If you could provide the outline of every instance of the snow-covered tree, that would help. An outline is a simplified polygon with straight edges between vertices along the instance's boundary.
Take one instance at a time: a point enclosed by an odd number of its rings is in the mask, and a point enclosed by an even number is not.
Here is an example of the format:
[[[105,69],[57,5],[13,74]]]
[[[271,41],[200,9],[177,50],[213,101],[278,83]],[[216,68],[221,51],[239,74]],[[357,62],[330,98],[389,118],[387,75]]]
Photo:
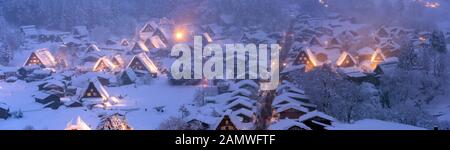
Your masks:
[[[186,130],[188,126],[188,125],[183,119],[175,117],[170,117],[165,121],[161,123],[158,129],[163,130]]]
[[[133,128],[129,126],[129,125],[126,120],[125,116],[117,113],[114,114],[109,116],[104,116],[99,124],[97,128],[97,130],[132,130]]]

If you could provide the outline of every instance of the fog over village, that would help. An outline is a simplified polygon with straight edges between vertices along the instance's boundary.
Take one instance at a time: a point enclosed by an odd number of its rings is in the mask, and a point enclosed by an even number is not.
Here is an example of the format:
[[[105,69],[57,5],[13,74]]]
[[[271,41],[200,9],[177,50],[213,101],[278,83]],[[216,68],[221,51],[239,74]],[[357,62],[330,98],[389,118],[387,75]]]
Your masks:
[[[450,130],[450,57],[448,51],[450,47],[450,1],[446,0],[126,0],[0,0],[0,130],[415,130]],[[224,44],[276,44],[280,45],[279,62],[266,65],[279,67],[279,82],[275,90],[267,90],[263,87],[268,80],[247,78],[253,75],[249,68],[258,66],[248,65],[249,59],[256,56],[247,54],[230,60],[246,62],[246,72],[233,72],[234,79],[176,79],[171,68],[174,62],[182,56],[170,54],[175,45],[183,44],[194,50],[194,36],[200,37],[203,44],[220,44],[225,55],[228,50]],[[201,56],[204,65],[212,56]],[[220,66],[210,66],[209,70],[221,69]],[[199,73],[192,71],[192,77]]]

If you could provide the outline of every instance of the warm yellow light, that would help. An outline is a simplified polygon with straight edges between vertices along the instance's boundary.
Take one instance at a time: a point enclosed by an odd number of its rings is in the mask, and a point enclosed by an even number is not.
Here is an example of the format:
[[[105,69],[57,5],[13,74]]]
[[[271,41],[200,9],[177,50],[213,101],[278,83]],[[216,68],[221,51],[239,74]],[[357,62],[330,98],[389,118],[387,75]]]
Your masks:
[[[179,32],[176,32],[175,37],[177,40],[182,40],[184,36],[184,35],[181,31],[177,31]]]
[[[425,42],[426,40],[426,38],[424,37],[419,37],[419,39],[421,42]]]

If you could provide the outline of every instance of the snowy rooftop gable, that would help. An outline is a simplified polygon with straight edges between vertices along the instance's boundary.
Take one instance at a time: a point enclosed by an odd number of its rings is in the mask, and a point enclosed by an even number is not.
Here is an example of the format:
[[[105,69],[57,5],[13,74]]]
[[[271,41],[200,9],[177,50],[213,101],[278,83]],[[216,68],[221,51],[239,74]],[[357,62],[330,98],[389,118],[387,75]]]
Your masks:
[[[97,78],[93,78],[89,80],[89,83],[86,88],[84,88],[82,93],[80,94],[83,94],[81,98],[91,98],[91,97],[95,98],[97,97],[103,99],[101,100],[106,100],[110,97],[109,94],[105,88],[99,81]],[[97,91],[99,95],[93,94],[89,94],[90,92],[94,92]]]
[[[304,124],[299,122],[295,120],[289,119],[281,119],[269,126],[269,130],[288,130],[297,127],[306,130],[312,130],[312,129]]]
[[[149,50],[147,46],[145,46],[145,43],[141,41],[137,41],[139,42],[135,42],[131,48],[130,51],[136,54],[138,53],[145,52],[149,52]]]
[[[52,68],[56,66],[57,64],[57,63],[54,57],[47,48],[42,48],[44,49],[39,49],[31,53],[30,58],[29,56],[27,60],[24,65],[24,66],[37,65],[44,66],[42,67],[48,68]]]
[[[386,58],[382,52],[383,51],[379,48],[378,47],[375,51],[375,53],[374,51],[371,58],[371,62],[375,62],[379,63],[384,61]]]
[[[307,48],[303,50],[302,50],[299,52],[295,61],[295,64],[305,64],[305,65],[309,63],[311,63],[312,66],[315,67],[319,65],[319,63],[316,57],[312,52],[311,49]]]
[[[137,62],[145,68],[141,68],[144,69],[147,69],[145,70],[152,74],[159,74],[158,68],[157,67],[149,57],[144,53],[140,53],[140,54],[135,55],[131,60],[127,67],[128,68],[132,68],[134,70],[141,70],[141,69],[139,66],[135,66]]]
[[[224,107],[224,111],[226,111],[228,109],[232,109],[234,107],[240,106],[240,105],[244,108],[253,109],[254,107],[254,103],[253,103],[250,101],[242,99],[239,99],[235,100],[228,104]]]
[[[302,122],[306,120],[307,120],[317,117],[332,121],[334,121],[336,120],[332,117],[322,112],[315,110],[314,111],[307,113],[306,114],[301,116],[300,118],[299,116],[299,121]]]
[[[106,57],[101,57],[103,58],[99,58],[98,60],[95,64],[92,69],[92,71],[96,72],[101,71],[106,71],[106,70],[110,71],[114,71],[117,67],[116,65],[111,62],[113,61],[111,61]]]
[[[252,92],[246,89],[238,89],[236,90],[235,90],[229,94],[231,96],[229,97],[240,96],[244,96],[248,97],[252,95]]]
[[[85,53],[100,52],[100,50],[97,45],[93,44],[90,45],[86,48]]]
[[[340,56],[336,62],[336,65],[342,67],[347,67],[356,65],[356,59],[351,55],[347,52],[344,51]]]
[[[252,128],[253,123],[245,123],[241,122],[239,118],[237,116],[233,115],[231,110],[227,110],[222,116],[223,117],[218,118],[218,119],[212,129],[221,130],[228,130],[226,129],[221,129],[221,125],[227,124],[225,123],[228,121],[228,126],[230,122],[236,129],[233,130],[248,130]],[[227,120],[228,118],[229,120]]]
[[[69,122],[64,130],[91,130],[91,128],[81,119],[82,118],[78,116],[77,119],[76,123],[74,125],[71,120],[70,122]]]
[[[126,39],[122,39],[120,43],[121,46],[125,46],[126,47],[130,45],[129,41]]]
[[[156,23],[152,21],[153,22],[149,22],[144,25],[141,29],[140,32],[143,33],[151,33],[155,31],[157,26],[157,25]]]

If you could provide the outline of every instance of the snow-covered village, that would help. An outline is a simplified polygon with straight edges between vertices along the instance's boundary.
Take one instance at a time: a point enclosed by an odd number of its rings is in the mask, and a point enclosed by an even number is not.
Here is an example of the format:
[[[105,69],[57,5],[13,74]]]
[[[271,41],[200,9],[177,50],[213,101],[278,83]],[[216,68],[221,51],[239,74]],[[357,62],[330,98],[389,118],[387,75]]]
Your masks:
[[[450,61],[448,51],[450,47],[450,2],[444,0],[248,0],[75,0],[17,0],[13,1],[0,1],[0,130],[446,130],[450,129]],[[200,36],[203,44],[213,43],[221,45],[225,56],[225,44],[243,43],[266,44],[278,44],[280,48],[279,62],[271,65],[279,66],[279,85],[273,90],[262,90],[264,80],[243,78],[235,79],[175,79],[171,67],[180,56],[171,54],[173,46],[182,43],[194,48],[194,36]],[[247,70],[243,76],[251,76]]]

